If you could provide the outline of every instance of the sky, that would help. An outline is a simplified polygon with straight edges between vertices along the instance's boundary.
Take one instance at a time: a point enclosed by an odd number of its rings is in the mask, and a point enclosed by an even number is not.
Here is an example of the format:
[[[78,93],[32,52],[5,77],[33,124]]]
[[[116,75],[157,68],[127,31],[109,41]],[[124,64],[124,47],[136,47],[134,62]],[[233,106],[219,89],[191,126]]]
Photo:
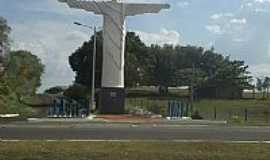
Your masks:
[[[150,3],[167,3],[171,5],[170,9],[161,11],[159,14],[146,14],[127,18],[127,30],[136,32],[147,45],[154,43],[162,45],[166,43],[177,45],[194,45],[209,48],[213,46],[217,52],[234,59],[243,60],[249,65],[249,70],[254,77],[270,76],[270,0],[123,0],[127,2],[139,3],[143,2]],[[0,16],[6,18],[12,29],[11,37],[12,41],[12,49],[21,49],[28,50],[39,57],[46,66],[42,79],[41,91],[49,87],[71,85],[74,80],[74,75],[68,63],[68,58],[84,41],[88,40],[93,33],[91,30],[74,25],[74,21],[90,25],[102,26],[102,17],[82,10],[70,9],[65,3],[60,3],[56,0],[0,0]]]

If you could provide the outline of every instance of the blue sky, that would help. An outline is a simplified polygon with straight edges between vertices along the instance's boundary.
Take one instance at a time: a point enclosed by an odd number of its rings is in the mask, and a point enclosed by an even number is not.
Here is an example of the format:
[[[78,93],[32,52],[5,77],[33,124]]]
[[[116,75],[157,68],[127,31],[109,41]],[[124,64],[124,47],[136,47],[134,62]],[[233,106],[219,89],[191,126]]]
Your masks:
[[[127,22],[128,30],[137,32],[146,44],[155,43],[162,44],[167,43],[184,45],[188,44],[193,45],[199,45],[207,48],[214,46],[217,51],[225,55],[230,55],[232,58],[244,60],[250,66],[250,70],[254,76],[270,76],[270,26],[270,0],[124,0],[131,2],[153,2],[170,3],[171,9],[162,11],[160,14],[147,14],[139,16],[127,18]],[[68,56],[81,45],[83,41],[88,40],[92,32],[80,27],[73,25],[74,20],[85,24],[102,26],[102,17],[79,10],[69,9],[66,4],[59,3],[55,0],[0,0],[0,16],[6,18],[13,30],[11,35],[13,49],[22,49],[29,50],[41,58],[42,62],[46,65],[46,71],[42,79],[42,86],[40,90],[57,85],[70,85],[74,80],[74,74],[71,70],[68,63]]]

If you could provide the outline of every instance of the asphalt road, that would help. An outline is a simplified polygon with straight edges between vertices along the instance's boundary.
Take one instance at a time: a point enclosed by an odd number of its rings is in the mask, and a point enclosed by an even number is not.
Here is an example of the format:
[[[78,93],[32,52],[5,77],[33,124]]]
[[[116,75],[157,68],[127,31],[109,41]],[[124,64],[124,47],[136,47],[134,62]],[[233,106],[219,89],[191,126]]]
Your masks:
[[[0,139],[5,140],[75,140],[196,140],[239,141],[270,141],[270,127],[239,127],[217,126],[195,126],[155,125],[141,125],[117,124],[90,124],[78,125],[80,124],[72,125],[41,125],[37,124],[33,125],[25,125],[0,125]]]

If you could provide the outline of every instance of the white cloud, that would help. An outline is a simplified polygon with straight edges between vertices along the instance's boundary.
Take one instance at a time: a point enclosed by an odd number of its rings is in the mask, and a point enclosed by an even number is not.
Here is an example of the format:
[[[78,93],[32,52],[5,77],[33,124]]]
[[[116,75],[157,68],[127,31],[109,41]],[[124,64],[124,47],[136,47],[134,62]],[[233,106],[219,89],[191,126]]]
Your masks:
[[[268,55],[270,58],[270,43],[269,41],[268,48]]]
[[[38,91],[42,91],[47,88],[58,85],[71,85],[74,79],[74,74],[69,65],[68,60],[69,55],[82,44],[82,42],[89,39],[89,34],[80,31],[76,31],[76,29],[68,27],[62,24],[54,22],[53,24],[45,21],[45,22],[36,23],[30,27],[19,25],[17,24],[13,31],[12,36],[14,42],[12,48],[17,50],[19,49],[28,50],[39,57],[45,66],[45,72],[42,78],[42,86]]]
[[[216,20],[226,17],[231,17],[235,16],[231,13],[216,13],[218,14],[214,14],[210,17],[212,20]]]
[[[206,30],[207,30],[212,33],[218,35],[230,34],[234,36],[232,37],[238,37],[233,39],[233,41],[238,42],[242,42],[243,38],[242,37],[240,41],[239,34],[241,34],[242,33],[246,23],[247,23],[247,19],[245,18],[232,18],[236,16],[232,13],[228,12],[229,13],[217,13],[210,16],[210,19],[213,21],[210,21],[210,24],[205,26]]]
[[[231,41],[238,43],[246,42],[247,40],[248,39],[241,38],[237,37],[239,38],[233,38],[233,40]]]
[[[222,26],[216,25],[208,25],[204,27],[210,32],[214,34],[218,34],[219,35],[224,33],[224,32],[221,27]]]
[[[244,10],[253,12],[258,13],[270,13],[270,0],[243,0],[242,2],[241,9]]]
[[[269,67],[270,69],[270,64],[260,64],[256,65],[251,65],[249,68],[249,72],[250,70],[252,74],[255,78],[257,77],[261,77],[270,76],[270,72]]]
[[[177,45],[181,43],[180,37],[180,33],[179,33],[176,31],[172,30],[168,30],[163,28],[160,33],[150,33],[139,31],[135,31],[140,37],[144,43],[145,42],[147,45],[156,44],[161,45],[168,44]]]
[[[265,4],[270,3],[270,0],[242,0],[244,6],[248,6],[251,7],[258,4]]]
[[[254,0],[254,2],[261,3],[270,3],[270,0]]]
[[[230,23],[235,24],[246,24],[247,22],[246,18],[239,18],[241,19],[233,18],[235,19],[232,19],[231,18]]]
[[[182,8],[184,8],[190,5],[190,3],[186,1],[181,1],[177,3],[177,7],[178,6]]]
[[[270,11],[267,9],[259,8],[255,8],[254,12],[255,11],[257,13],[269,13]]]

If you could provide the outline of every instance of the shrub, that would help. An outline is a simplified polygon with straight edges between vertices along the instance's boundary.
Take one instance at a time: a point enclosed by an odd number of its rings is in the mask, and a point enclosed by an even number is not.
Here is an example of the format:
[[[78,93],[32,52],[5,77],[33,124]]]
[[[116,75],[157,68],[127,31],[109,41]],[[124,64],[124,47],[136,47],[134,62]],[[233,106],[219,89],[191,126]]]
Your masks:
[[[195,111],[192,115],[191,118],[195,120],[200,120],[204,118],[199,114],[199,111]]]

